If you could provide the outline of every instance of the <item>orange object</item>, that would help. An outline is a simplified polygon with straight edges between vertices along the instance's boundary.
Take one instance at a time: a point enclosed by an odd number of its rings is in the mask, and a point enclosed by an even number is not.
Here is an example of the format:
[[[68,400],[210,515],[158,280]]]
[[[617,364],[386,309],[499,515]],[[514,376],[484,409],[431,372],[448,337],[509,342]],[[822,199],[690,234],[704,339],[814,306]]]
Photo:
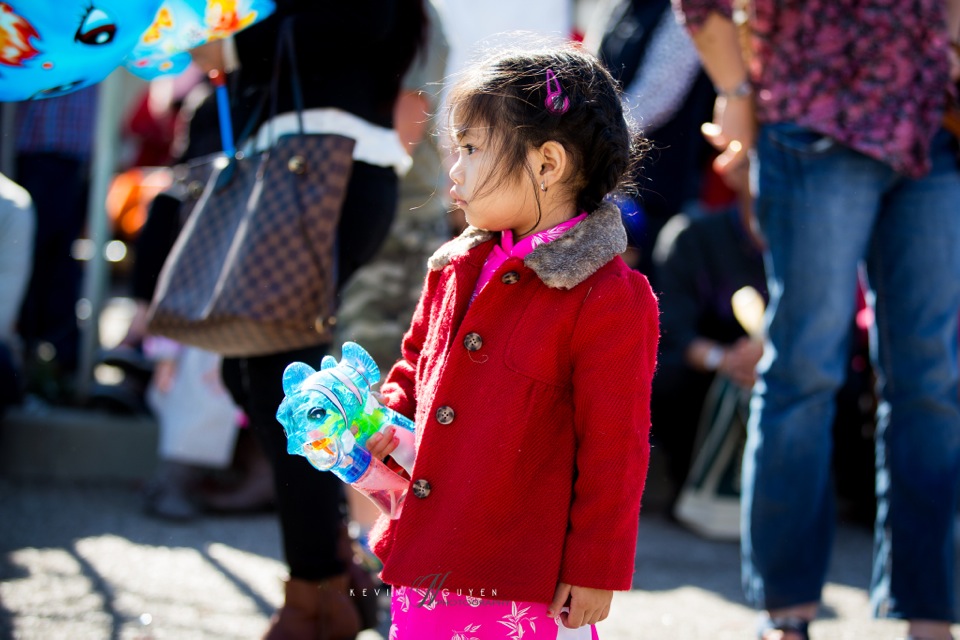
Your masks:
[[[171,186],[173,181],[172,170],[166,167],[136,167],[123,172],[114,177],[107,192],[105,207],[112,224],[115,236],[119,239],[127,241],[136,237],[146,220],[148,208],[154,197]]]

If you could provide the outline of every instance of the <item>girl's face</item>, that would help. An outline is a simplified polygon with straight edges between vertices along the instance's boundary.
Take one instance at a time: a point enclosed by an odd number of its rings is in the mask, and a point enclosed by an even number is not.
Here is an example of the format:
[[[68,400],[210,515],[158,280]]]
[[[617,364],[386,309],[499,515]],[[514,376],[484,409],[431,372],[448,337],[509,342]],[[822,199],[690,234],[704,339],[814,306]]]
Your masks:
[[[536,188],[527,172],[521,171],[514,175],[498,176],[497,150],[498,145],[485,128],[469,128],[458,131],[455,136],[456,160],[449,173],[453,186],[450,191],[454,206],[463,210],[468,224],[480,229],[491,231],[513,230],[516,240],[537,230],[539,220]],[[532,149],[528,154],[528,166],[534,167],[536,152]]]

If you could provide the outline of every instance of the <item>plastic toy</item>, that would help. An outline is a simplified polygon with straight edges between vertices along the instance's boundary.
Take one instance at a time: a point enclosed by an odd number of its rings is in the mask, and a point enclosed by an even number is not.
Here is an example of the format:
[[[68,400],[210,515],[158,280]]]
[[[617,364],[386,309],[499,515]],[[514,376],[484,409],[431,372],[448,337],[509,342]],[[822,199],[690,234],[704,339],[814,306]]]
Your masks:
[[[142,34],[136,45],[125,59],[126,69],[143,78],[151,79],[160,75],[179,72],[189,64],[191,57],[187,51],[208,42],[224,38],[244,29],[271,14],[275,9],[274,0],[164,0],[152,24]]]
[[[343,356],[339,363],[331,355],[323,358],[319,372],[304,363],[296,362],[289,365],[283,375],[283,388],[286,396],[277,411],[277,419],[283,426],[288,439],[288,454],[303,455],[317,469],[331,472],[366,495],[385,513],[392,518],[398,517],[409,482],[370,454],[364,445],[371,436],[394,425],[400,443],[391,456],[409,473],[412,469],[415,456],[414,425],[409,419],[382,405],[370,388],[380,380],[379,368],[366,351],[356,343],[346,342],[342,346]]]
[[[0,4],[0,101],[20,101],[58,96],[98,83],[118,66],[125,65],[131,72],[148,79],[164,73],[177,73],[189,63],[188,49],[238,31],[270,14],[274,9],[273,0],[9,0]]]

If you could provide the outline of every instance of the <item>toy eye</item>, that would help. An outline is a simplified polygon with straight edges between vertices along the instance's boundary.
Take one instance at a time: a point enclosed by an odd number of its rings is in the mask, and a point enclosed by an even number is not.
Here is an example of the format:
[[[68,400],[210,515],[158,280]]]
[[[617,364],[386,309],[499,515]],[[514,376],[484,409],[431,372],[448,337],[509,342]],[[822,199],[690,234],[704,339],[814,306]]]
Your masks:
[[[117,30],[116,26],[104,11],[90,7],[75,35],[75,41],[88,45],[97,46],[108,44],[114,39]]]
[[[308,413],[308,418],[312,420],[320,420],[324,418],[326,414],[326,412],[323,408],[319,407],[315,407],[310,409]]]

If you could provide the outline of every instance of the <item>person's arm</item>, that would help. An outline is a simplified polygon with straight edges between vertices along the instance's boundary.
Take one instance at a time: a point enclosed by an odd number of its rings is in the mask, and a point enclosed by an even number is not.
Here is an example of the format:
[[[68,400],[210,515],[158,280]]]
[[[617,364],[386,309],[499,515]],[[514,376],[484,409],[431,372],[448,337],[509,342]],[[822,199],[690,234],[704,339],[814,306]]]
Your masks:
[[[659,299],[661,333],[656,384],[659,390],[676,390],[687,383],[686,371],[689,366],[688,348],[699,336],[699,323],[705,312],[706,297],[701,289],[702,283],[708,282],[708,268],[705,263],[705,253],[687,215],[681,213],[674,216],[668,221],[659,234],[653,253],[653,264]]]
[[[697,22],[685,21],[688,27],[704,68],[718,92],[713,122],[703,126],[703,133],[715,148],[722,152],[714,162],[714,167],[727,183],[738,190],[742,189],[746,178],[744,170],[747,165],[747,152],[754,145],[755,136],[754,95],[749,83],[749,74],[742,55],[738,28],[729,15],[710,10],[702,21]],[[683,16],[687,16],[687,4],[698,4],[684,0],[675,0]]]
[[[401,357],[393,366],[385,377],[380,390],[381,397],[384,405],[411,419],[415,419],[417,402],[416,393],[416,373],[421,352],[426,342],[426,337],[430,329],[433,298],[437,291],[440,278],[439,271],[432,270],[427,272],[426,281],[408,330],[404,336],[401,345]]]
[[[646,280],[634,272],[597,282],[588,293],[570,343],[576,448],[576,474],[556,596],[548,615],[557,616],[560,599],[569,592],[572,607],[564,623],[572,627],[602,618],[609,605],[610,591],[629,589],[632,582],[640,505],[649,460],[650,392],[655,365],[658,334],[658,305]]]
[[[960,52],[957,51],[960,46],[960,0],[947,0],[947,33],[952,45],[949,52],[951,68],[951,80],[954,82],[960,82]]]
[[[960,0],[947,0],[947,20],[948,34],[952,42],[960,41]]]

